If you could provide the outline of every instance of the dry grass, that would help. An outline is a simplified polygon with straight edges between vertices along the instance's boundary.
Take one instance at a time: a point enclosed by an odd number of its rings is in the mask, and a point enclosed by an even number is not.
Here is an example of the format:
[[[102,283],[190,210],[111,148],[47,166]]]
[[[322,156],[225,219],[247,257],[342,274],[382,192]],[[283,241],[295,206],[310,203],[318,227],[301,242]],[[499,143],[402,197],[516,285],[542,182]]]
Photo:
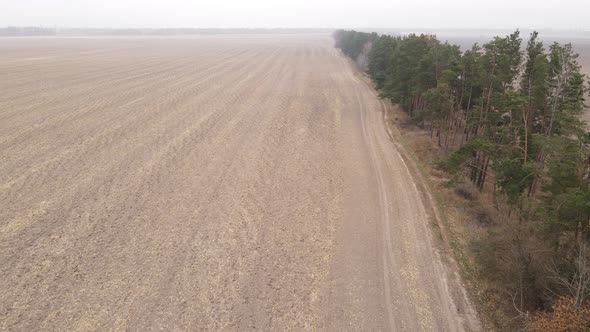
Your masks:
[[[492,330],[496,329],[517,328],[524,321],[514,318],[519,315],[513,308],[511,295],[507,290],[507,280],[512,276],[502,275],[500,271],[509,270],[513,267],[496,266],[496,254],[505,255],[509,261],[505,264],[512,264],[513,251],[507,250],[496,252],[497,241],[504,241],[510,237],[501,238],[501,234],[511,234],[518,223],[516,219],[507,217],[506,208],[495,207],[491,187],[480,193],[467,179],[451,178],[448,174],[433,167],[432,162],[445,156],[443,149],[438,147],[434,138],[431,139],[429,131],[421,128],[412,123],[406,113],[394,108],[390,125],[395,126],[401,132],[403,140],[402,144],[412,152],[419,166],[429,179],[431,190],[435,195],[444,219],[448,242],[459,265],[464,279],[482,317],[484,328]],[[505,242],[501,246],[510,247]],[[492,183],[493,177],[487,182]]]
[[[448,274],[429,231],[429,217],[410,169],[394,149],[382,123],[381,101],[355,77],[352,66],[334,50],[330,37],[310,35],[234,36],[10,39],[0,45],[0,274],[0,330],[270,330],[478,330],[478,321],[454,272]]]

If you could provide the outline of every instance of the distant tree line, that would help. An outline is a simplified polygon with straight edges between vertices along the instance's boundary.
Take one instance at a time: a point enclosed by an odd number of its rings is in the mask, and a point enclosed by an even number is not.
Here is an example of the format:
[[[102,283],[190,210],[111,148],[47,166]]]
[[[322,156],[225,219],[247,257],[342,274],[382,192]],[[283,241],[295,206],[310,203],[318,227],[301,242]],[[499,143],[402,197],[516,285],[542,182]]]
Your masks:
[[[380,36],[376,33],[368,33],[353,31],[336,30],[333,35],[335,39],[335,47],[341,49],[344,54],[355,60],[361,69],[366,70],[369,64],[368,54],[372,47],[373,42],[377,40]]]
[[[303,33],[327,33],[332,31],[328,29],[319,29],[303,28],[297,29],[277,28],[273,29],[257,28],[247,29],[249,28],[233,29],[205,28],[102,28],[55,28],[33,27],[4,27],[0,29],[0,37],[17,36],[49,36],[53,35],[74,36],[154,36],[181,35],[199,35],[222,34],[280,34]]]
[[[583,306],[590,295],[590,263],[585,247],[590,238],[590,136],[587,125],[579,119],[585,109],[584,100],[589,89],[571,44],[542,44],[537,32],[533,32],[524,45],[519,30],[464,51],[457,46],[442,42],[432,35],[393,36],[341,30],[334,34],[337,47],[354,59],[362,53],[365,45],[369,45],[367,72],[382,96],[401,106],[414,121],[429,131],[434,144],[438,145],[446,157],[436,162],[438,167],[459,177],[469,179],[478,190],[492,191],[496,208],[519,220],[520,227],[500,236],[510,243],[516,263],[507,272],[516,280],[513,285],[515,308],[522,313],[529,309],[548,307],[557,302],[556,295],[572,297],[575,307]],[[542,249],[526,247],[535,238],[534,244]],[[585,328],[590,329],[590,321],[585,321]],[[489,255],[502,256],[489,251]],[[496,246],[493,250],[503,250]]]
[[[50,36],[56,34],[56,29],[52,28],[32,27],[5,27],[0,29],[0,37],[5,36],[5,37],[12,36]]]

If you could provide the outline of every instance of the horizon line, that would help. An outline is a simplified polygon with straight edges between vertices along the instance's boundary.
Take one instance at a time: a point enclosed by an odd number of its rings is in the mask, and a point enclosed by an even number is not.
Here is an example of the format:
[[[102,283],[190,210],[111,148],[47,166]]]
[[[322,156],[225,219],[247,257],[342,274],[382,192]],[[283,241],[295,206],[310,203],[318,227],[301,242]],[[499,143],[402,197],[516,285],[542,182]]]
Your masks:
[[[279,26],[273,27],[190,27],[186,26],[170,27],[134,27],[130,26],[126,27],[109,27],[105,26],[97,27],[42,25],[1,25],[0,29],[17,28],[21,29],[26,28],[57,29],[56,30],[62,29],[65,30],[69,29],[88,30],[184,30],[269,30],[356,30],[427,30],[460,31],[476,31],[521,30],[552,31],[585,32],[590,32],[590,29],[580,28],[563,28],[541,27],[537,28],[531,27],[486,27],[482,28],[472,27],[406,27],[402,26],[398,27],[381,27],[359,26],[337,27],[283,27]]]

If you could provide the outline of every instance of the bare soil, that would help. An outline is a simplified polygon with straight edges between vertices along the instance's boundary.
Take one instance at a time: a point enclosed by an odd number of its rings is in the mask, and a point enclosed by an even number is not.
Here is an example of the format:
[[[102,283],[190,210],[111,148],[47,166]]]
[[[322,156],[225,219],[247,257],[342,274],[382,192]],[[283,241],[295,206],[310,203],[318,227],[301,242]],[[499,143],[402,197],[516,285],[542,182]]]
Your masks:
[[[0,329],[10,331],[171,330],[351,330],[447,331],[480,330],[480,326],[450,259],[445,258],[432,231],[433,213],[411,168],[384,128],[381,102],[324,35],[229,36],[5,39],[0,44],[0,297]]]

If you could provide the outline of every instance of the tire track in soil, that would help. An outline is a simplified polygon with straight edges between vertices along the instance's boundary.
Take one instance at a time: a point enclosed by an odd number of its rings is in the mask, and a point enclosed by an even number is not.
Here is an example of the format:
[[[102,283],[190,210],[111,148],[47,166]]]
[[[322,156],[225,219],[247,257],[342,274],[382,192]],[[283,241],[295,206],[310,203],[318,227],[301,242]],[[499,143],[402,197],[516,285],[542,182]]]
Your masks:
[[[334,50],[329,37],[309,35],[242,35],[178,39],[137,39],[21,40],[2,45],[0,87],[8,91],[0,100],[0,261],[0,330],[36,330],[478,330],[466,316],[456,312],[446,275],[428,229],[428,215],[408,168],[388,138],[381,120],[381,105],[366,85],[357,79],[349,64]],[[30,99],[21,89],[31,83]]]

